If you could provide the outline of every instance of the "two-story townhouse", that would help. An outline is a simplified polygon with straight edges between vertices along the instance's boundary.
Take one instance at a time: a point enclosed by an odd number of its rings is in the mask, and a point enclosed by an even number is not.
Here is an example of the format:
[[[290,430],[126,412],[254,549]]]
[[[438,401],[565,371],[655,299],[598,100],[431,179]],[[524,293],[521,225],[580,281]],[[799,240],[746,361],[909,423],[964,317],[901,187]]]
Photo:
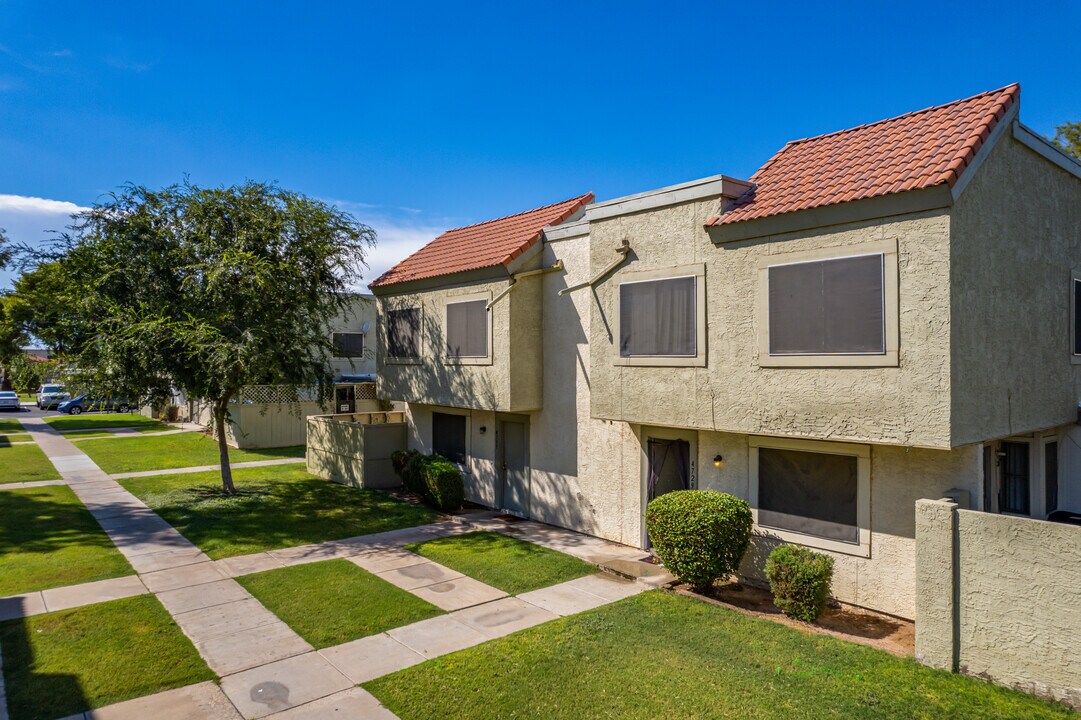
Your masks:
[[[444,234],[372,284],[380,306],[379,368],[382,395],[410,402],[412,446],[458,459],[469,474],[469,497],[478,503],[645,548],[644,510],[651,497],[683,487],[723,490],[748,499],[759,534],[743,570],[760,574],[764,555],[777,541],[796,542],[827,552],[836,559],[834,593],[840,600],[909,618],[915,617],[915,500],[951,496],[972,509],[1046,518],[1056,511],[1081,511],[1081,433],[1077,427],[1081,348],[1081,165],[1019,123],[1020,88],[1015,86],[845,131],[788,143],[748,181],[718,176],[602,203],[586,197]]]

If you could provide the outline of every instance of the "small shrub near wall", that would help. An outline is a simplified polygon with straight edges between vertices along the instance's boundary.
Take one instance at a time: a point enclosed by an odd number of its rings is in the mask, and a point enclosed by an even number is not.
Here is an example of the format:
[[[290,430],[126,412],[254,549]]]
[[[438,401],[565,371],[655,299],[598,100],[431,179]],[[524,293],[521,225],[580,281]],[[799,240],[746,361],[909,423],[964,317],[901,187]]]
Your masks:
[[[766,563],[766,573],[774,599],[774,604],[788,616],[806,622],[814,622],[825,609],[829,597],[834,563],[831,557],[798,546],[782,545],[772,551]]]
[[[700,592],[710,588],[714,581],[735,573],[750,542],[753,520],[748,502],[725,493],[700,490],[684,490],[664,494],[651,501],[647,507],[646,524],[655,554],[663,561],[667,569]]]
[[[441,510],[446,511],[458,510],[464,502],[464,480],[458,467],[441,456],[435,455],[425,456],[414,450],[405,450],[392,453],[391,460],[394,470],[402,480],[406,490],[423,496]]]

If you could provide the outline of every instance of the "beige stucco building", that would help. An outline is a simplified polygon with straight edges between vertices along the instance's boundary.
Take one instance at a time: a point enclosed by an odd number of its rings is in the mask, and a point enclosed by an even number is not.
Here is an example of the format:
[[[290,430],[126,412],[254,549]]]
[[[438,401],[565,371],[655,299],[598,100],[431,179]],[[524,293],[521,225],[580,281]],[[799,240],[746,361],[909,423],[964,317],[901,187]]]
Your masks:
[[[789,143],[748,181],[720,175],[615,200],[594,203],[591,195],[446,233],[372,284],[379,306],[377,355],[380,396],[409,403],[409,446],[446,455],[463,464],[469,500],[645,549],[644,509],[651,496],[682,487],[722,490],[749,500],[756,517],[756,540],[743,572],[759,577],[767,551],[778,542],[797,542],[835,557],[834,596],[843,601],[908,618],[916,616],[916,501],[949,497],[966,509],[1046,519],[1054,511],[1081,512],[1081,436],[1077,426],[1081,352],[1074,309],[1081,301],[1081,166],[1019,123],[1020,90],[1012,87],[840,133]]]

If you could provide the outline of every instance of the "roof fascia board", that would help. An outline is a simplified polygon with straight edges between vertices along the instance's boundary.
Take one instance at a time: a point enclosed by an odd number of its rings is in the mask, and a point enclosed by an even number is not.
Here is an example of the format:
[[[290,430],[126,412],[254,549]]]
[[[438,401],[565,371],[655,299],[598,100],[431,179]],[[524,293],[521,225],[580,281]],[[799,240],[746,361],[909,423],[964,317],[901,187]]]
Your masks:
[[[1004,115],[999,119],[991,133],[983,143],[973,159],[967,166],[952,187],[951,192],[953,201],[956,202],[962,193],[1001,138],[1007,135],[1007,131],[1017,119],[1021,102],[1017,101],[1013,103]]]
[[[587,221],[599,220],[692,201],[722,196],[733,198],[739,197],[751,187],[751,183],[724,175],[717,175],[667,187],[592,204],[586,207],[585,217]]]
[[[1081,178],[1081,163],[1058,147],[1023,124],[1018,121],[1013,125],[1013,137],[1027,147],[1077,178]]]
[[[545,242],[551,242],[589,235],[589,221],[582,219],[572,222],[566,222],[556,226],[549,226],[543,229]]]
[[[953,200],[949,187],[943,184],[929,188],[863,199],[724,225],[707,227],[711,240],[717,245],[762,237],[913,213],[949,207]]]
[[[511,274],[503,264],[493,266],[415,280],[371,287],[371,292],[378,297],[384,297],[446,288],[456,286],[488,281],[509,279]]]
[[[541,253],[543,244],[540,237],[536,237],[527,249],[507,263],[506,268],[508,273],[512,275],[522,270],[528,263],[534,259]]]

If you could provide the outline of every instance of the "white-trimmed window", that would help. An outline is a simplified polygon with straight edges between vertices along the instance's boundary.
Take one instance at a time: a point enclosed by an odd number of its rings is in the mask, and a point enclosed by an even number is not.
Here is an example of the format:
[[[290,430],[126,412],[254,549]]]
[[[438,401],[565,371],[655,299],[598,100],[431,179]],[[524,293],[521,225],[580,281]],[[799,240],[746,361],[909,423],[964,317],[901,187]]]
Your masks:
[[[420,358],[421,318],[421,309],[417,307],[388,310],[386,314],[385,324],[387,341],[387,354],[388,358],[399,360]]]
[[[847,247],[768,255],[759,261],[759,291],[760,365],[769,367],[895,366],[898,360],[899,328],[897,257],[896,239]]]
[[[338,358],[356,358],[363,357],[364,353],[364,334],[359,332],[334,332],[332,335],[332,342],[334,349],[334,356]]]
[[[491,349],[491,315],[487,306],[490,299],[490,294],[484,293],[451,298],[447,300],[445,310],[445,332],[447,361],[453,363],[473,364],[490,362],[492,356]]]
[[[770,438],[750,438],[750,502],[757,526],[762,532],[796,544],[861,556],[870,556],[870,448],[864,445]]]
[[[701,366],[705,364],[705,280],[703,263],[656,270],[628,272],[621,275],[618,290],[617,332],[618,352],[616,364],[629,365]]]

